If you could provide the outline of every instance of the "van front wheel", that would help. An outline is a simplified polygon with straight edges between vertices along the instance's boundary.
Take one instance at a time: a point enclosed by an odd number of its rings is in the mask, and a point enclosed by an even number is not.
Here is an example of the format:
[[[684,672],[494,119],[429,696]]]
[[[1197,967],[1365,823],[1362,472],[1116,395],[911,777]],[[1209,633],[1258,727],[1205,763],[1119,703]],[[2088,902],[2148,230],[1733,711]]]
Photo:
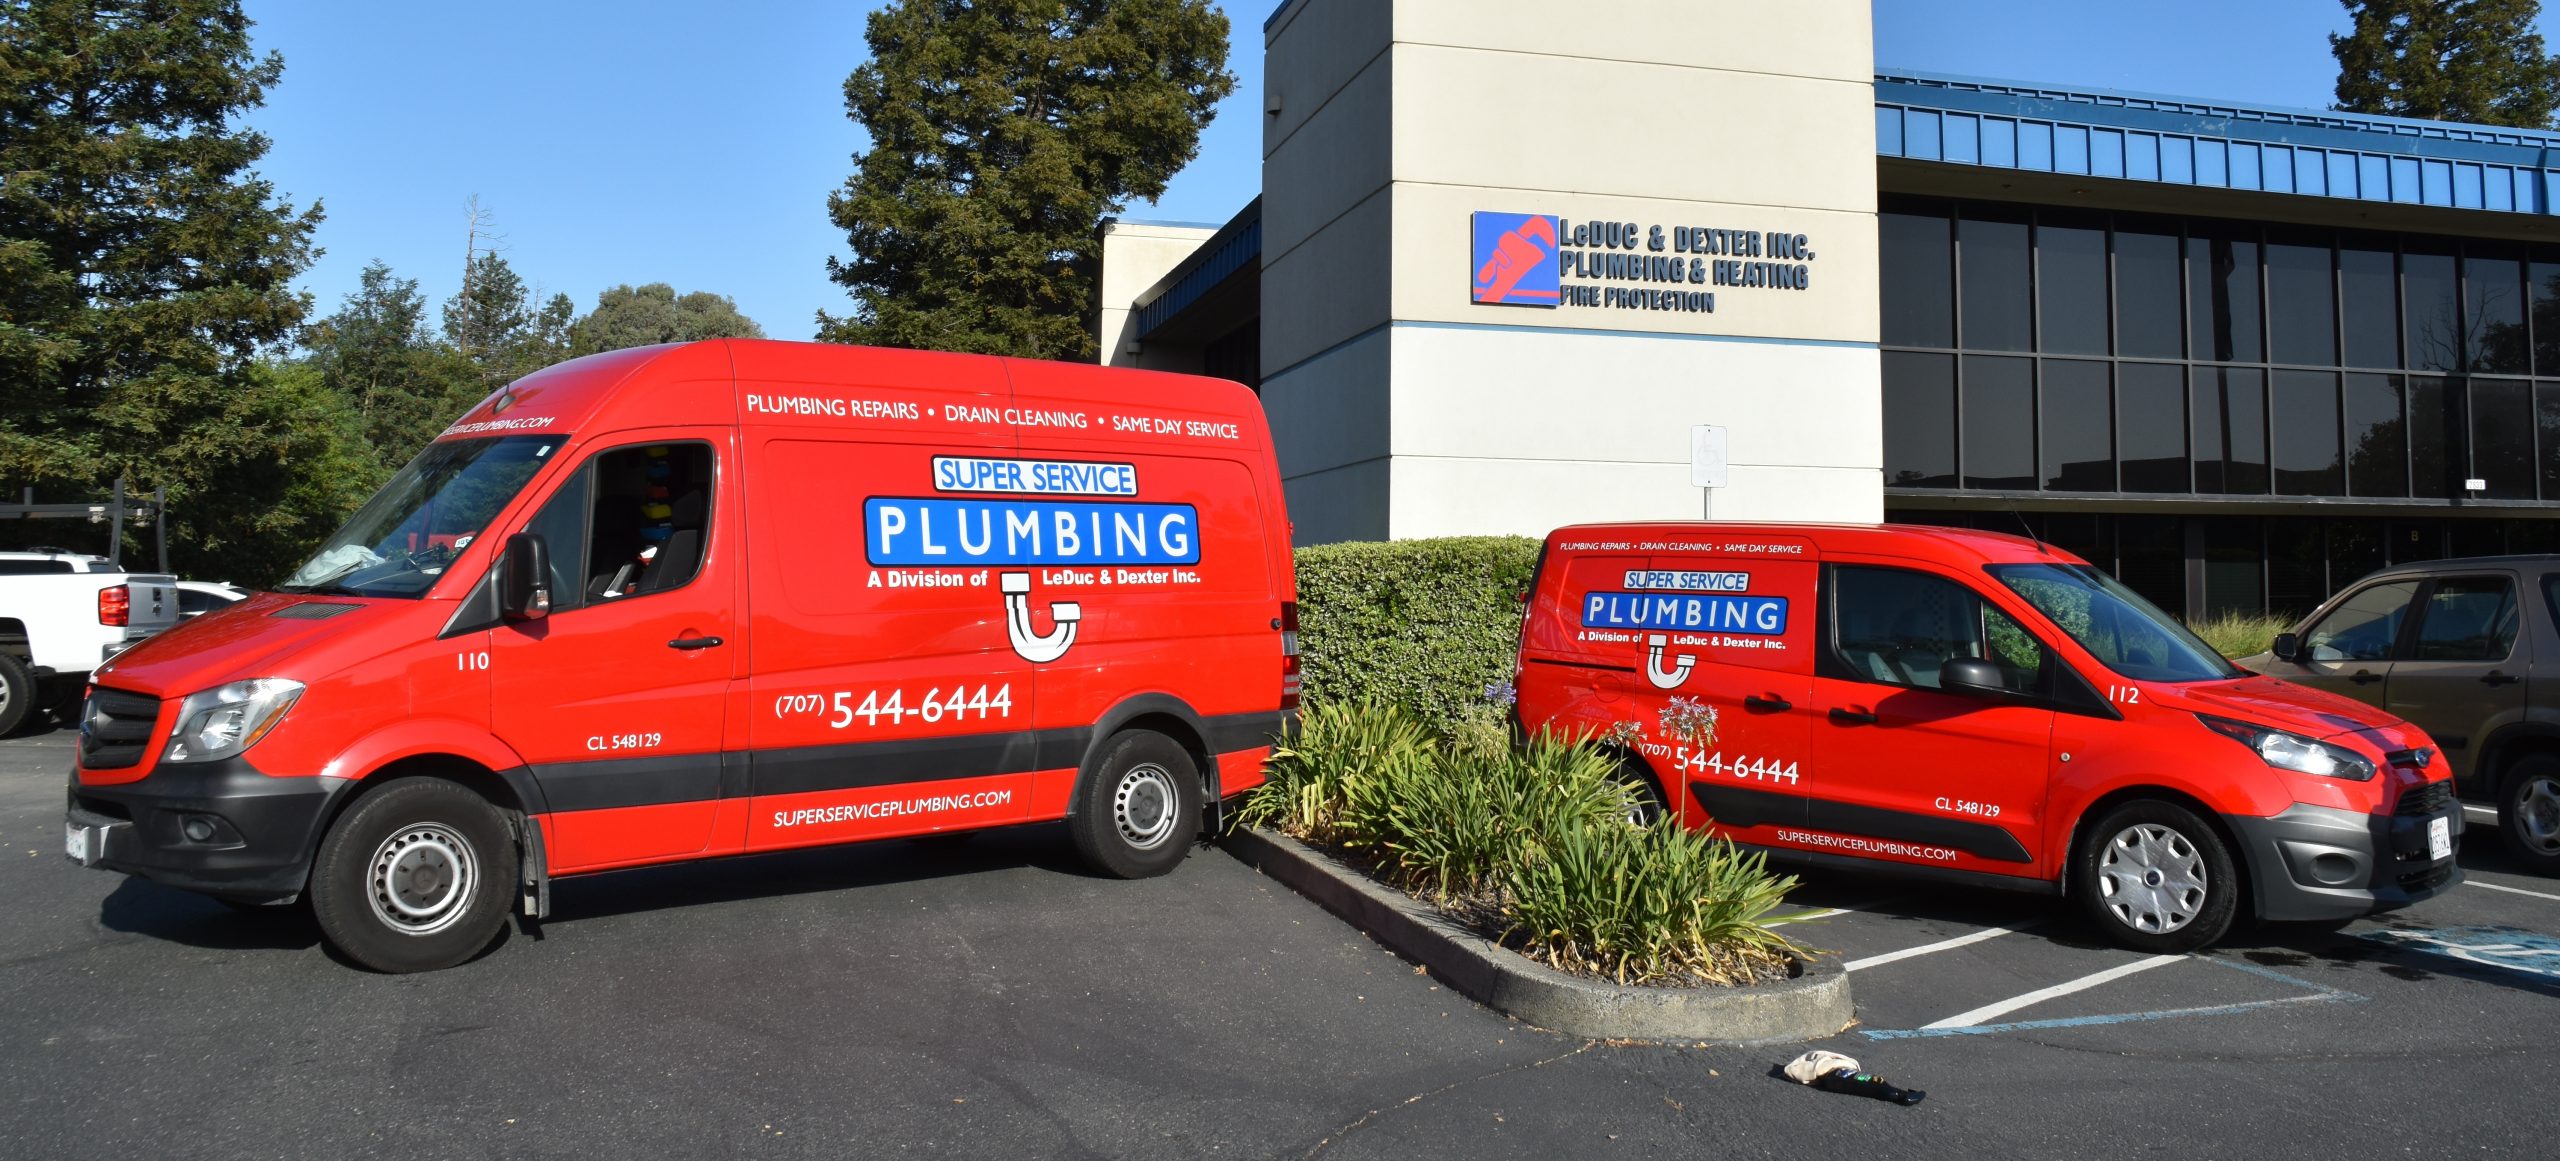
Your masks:
[[[317,853],[309,896],[319,927],[334,947],[363,966],[389,973],[432,971],[462,963],[488,947],[506,921],[510,893],[517,880],[518,856],[503,815],[480,796],[455,783],[422,778],[403,780],[363,796],[330,828]]]
[[[2122,804],[2100,819],[2083,842],[2074,871],[2081,903],[2094,922],[2122,947],[2158,954],[2184,953],[2208,945],[2228,931],[2237,907],[2237,879],[2229,850],[2210,825],[2190,811],[2171,803],[2145,800]]]
[[[1078,789],[1076,814],[1069,825],[1077,850],[1087,864],[1100,873],[1131,880],[1169,873],[1185,859],[1200,828],[1200,779],[1195,764],[1182,747],[1161,734],[1138,730],[1118,734],[1107,743],[1100,758],[1088,768]]]

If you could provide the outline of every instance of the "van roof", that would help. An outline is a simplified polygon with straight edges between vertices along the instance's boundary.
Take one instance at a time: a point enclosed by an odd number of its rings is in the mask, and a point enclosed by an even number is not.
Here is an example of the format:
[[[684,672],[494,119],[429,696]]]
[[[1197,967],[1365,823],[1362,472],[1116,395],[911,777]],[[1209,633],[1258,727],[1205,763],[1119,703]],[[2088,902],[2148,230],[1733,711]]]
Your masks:
[[[751,396],[845,408],[832,413],[796,413],[822,426],[865,427],[865,388],[945,399],[979,393],[999,408],[1020,396],[1038,395],[1132,409],[1146,407],[1221,418],[1249,416],[1247,447],[1261,447],[1265,437],[1258,400],[1241,384],[1201,376],[995,356],[769,340],[719,339],[631,348],[594,355],[547,367],[497,390],[450,426],[440,438],[577,432],[673,424],[731,424],[759,417],[744,413]],[[876,415],[879,423],[899,423],[899,412],[886,408]]]
[[[1855,554],[1931,557],[1955,563],[2014,563],[2059,557],[2078,562],[2080,558],[2054,545],[2011,534],[1971,529],[1912,524],[1788,524],[1711,521],[1655,521],[1584,524],[1559,528],[1547,538],[1552,550],[1563,538],[1601,535],[1630,542],[1707,533],[1720,537],[1760,535],[1793,537],[1811,541],[1818,555]]]

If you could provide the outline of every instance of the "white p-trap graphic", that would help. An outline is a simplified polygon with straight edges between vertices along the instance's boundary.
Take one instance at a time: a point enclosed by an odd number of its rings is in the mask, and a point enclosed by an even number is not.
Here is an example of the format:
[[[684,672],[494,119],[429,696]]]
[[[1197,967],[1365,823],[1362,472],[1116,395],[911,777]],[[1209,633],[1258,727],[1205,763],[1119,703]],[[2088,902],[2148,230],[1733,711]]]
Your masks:
[[[1668,645],[1667,634],[1650,634],[1646,636],[1647,648],[1646,676],[1654,687],[1667,690],[1680,687],[1692,672],[1696,659],[1692,654],[1679,654],[1674,667],[1667,671],[1662,667]]]
[[[1006,611],[1007,632],[1011,646],[1020,657],[1035,664],[1051,662],[1063,656],[1073,644],[1081,616],[1078,602],[1052,602],[1050,606],[1052,629],[1046,636],[1035,632],[1030,598],[1031,578],[1029,572],[1004,572],[999,579]]]

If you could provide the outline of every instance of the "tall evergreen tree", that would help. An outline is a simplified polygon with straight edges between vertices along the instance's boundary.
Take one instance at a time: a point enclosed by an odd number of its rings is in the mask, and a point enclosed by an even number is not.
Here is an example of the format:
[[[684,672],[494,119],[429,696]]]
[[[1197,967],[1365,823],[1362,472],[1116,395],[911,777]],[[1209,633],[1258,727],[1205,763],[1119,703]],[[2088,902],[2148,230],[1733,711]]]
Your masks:
[[[302,340],[324,387],[342,398],[355,416],[356,432],[374,464],[371,478],[377,482],[404,462],[486,392],[478,364],[432,337],[425,326],[426,304],[415,280],[398,278],[379,260],[364,268],[359,289],[349,294],[337,311],[309,327]]]
[[[872,139],[848,183],[829,197],[829,215],[847,234],[853,257],[829,262],[829,275],[855,297],[849,316],[819,315],[820,338],[835,341],[1058,358],[1091,358],[1094,344],[1088,325],[1101,219],[1136,198],[1153,200],[1197,151],[1199,134],[1235,81],[1225,68],[1227,17],[1208,0],[894,0],[866,20],[870,57],[844,84],[848,111]]]
[[[2540,9],[2539,0],[2341,0],[2354,21],[2348,35],[2330,34],[2331,51],[2340,64],[2336,108],[2349,112],[2538,128],[2551,127],[2555,107],[2560,107],[2560,61],[2545,54],[2543,37],[2533,31]]]
[[[297,211],[250,168],[268,149],[267,138],[234,124],[282,75],[281,57],[251,55],[248,22],[237,0],[14,0],[0,7],[0,384],[0,481],[71,492],[101,488],[123,473],[139,488],[167,486],[174,511],[172,545],[212,557],[270,534],[278,497],[256,491],[273,482],[242,469],[277,462],[295,444],[259,422],[276,415],[256,353],[289,337],[309,306],[288,284],[308,264],[320,207]]]

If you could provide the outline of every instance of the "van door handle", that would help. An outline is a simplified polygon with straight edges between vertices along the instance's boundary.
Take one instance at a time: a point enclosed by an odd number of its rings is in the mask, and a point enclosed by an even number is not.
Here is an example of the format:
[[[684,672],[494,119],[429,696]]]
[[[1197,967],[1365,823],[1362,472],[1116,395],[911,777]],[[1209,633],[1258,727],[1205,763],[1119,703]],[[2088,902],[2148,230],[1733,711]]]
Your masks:
[[[694,650],[715,647],[725,644],[723,638],[716,636],[702,636],[698,637],[681,637],[669,641],[667,646],[680,650]]]
[[[1875,713],[1834,707],[1827,712],[1831,721],[1840,725],[1861,725],[1874,724],[1878,719]]]
[[[2519,677],[2494,670],[2480,678],[2483,683],[2494,687],[2517,683],[2523,679]]]
[[[2369,670],[2359,670],[2349,678],[2350,682],[2360,685],[2369,684],[2373,682],[2383,680],[2383,675],[2375,673]]]
[[[1782,712],[1792,708],[1792,703],[1783,697],[1774,695],[1748,695],[1744,700],[1745,707],[1750,710],[1764,712]]]

